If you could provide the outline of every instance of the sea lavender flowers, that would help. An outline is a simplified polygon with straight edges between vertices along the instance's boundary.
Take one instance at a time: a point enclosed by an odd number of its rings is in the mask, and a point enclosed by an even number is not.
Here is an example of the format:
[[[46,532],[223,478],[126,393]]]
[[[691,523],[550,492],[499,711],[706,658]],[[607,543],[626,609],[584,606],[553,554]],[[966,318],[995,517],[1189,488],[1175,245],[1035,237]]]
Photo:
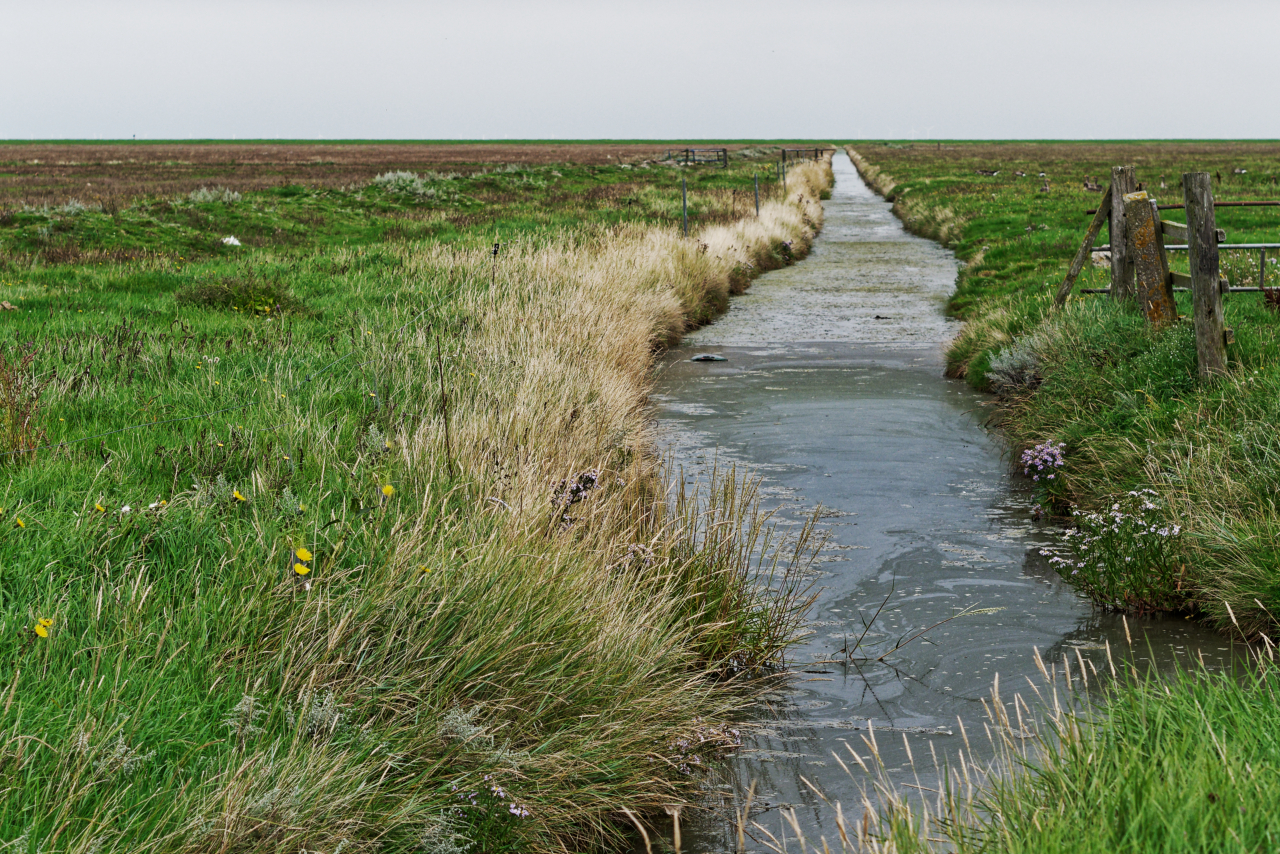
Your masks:
[[[1055,480],[1055,470],[1065,465],[1065,443],[1055,443],[1049,441],[1040,444],[1031,449],[1024,451],[1021,458],[1024,466],[1024,475],[1031,476],[1033,480],[1038,482],[1043,478],[1047,480]]]

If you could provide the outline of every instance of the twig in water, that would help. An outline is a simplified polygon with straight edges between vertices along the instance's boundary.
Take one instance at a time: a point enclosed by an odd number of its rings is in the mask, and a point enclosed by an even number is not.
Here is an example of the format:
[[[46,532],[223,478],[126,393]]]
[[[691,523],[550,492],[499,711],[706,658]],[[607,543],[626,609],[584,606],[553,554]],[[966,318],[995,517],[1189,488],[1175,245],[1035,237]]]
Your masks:
[[[846,641],[844,652],[847,660],[852,661],[852,652],[860,647],[862,641],[886,605],[893,594],[896,586],[896,570],[891,578],[891,587],[889,592],[873,616],[870,622],[863,620],[864,626],[864,630],[855,641],[854,647],[849,649]],[[858,618],[862,619],[861,613]]]
[[[971,612],[973,608],[969,606],[959,612],[939,621],[928,627],[920,631],[903,641],[901,641],[889,650],[874,659],[874,661],[879,662],[889,655],[923,635],[929,631],[950,621]]]

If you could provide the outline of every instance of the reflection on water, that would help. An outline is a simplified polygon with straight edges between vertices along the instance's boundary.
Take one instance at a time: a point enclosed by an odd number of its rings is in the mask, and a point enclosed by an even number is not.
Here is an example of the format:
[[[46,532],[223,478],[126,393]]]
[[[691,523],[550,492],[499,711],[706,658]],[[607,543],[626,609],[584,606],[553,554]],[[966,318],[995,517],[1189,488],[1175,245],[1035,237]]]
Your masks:
[[[1038,552],[1055,534],[1033,522],[1026,486],[1011,475],[999,442],[982,428],[986,399],[941,374],[940,348],[954,327],[940,313],[956,272],[950,253],[902,231],[885,203],[867,191],[842,153],[836,163],[837,185],[826,207],[826,226],[809,260],[760,278],[720,321],[695,334],[670,355],[656,396],[662,434],[688,480],[696,481],[715,463],[741,462],[764,477],[763,494],[783,525],[798,525],[820,505],[832,540],[814,570],[822,593],[810,616],[812,635],[792,653],[795,683],[761,703],[758,730],[716,785],[727,805],[739,801],[755,779],[760,822],[776,826],[779,806],[795,806],[807,831],[835,838],[831,811],[800,780],[801,775],[847,806],[858,802],[863,781],[850,778],[831,755],[875,726],[883,759],[899,784],[917,784],[907,756],[956,755],[966,731],[980,734],[994,676],[1008,686],[1039,678],[1034,649],[1047,659],[1082,658],[1107,673],[1107,652],[1130,654],[1122,619],[1097,612],[1065,585]],[[1130,621],[1136,660],[1165,666],[1201,655],[1220,662],[1233,654],[1226,640],[1182,619]],[[725,822],[712,819],[686,834],[687,849],[732,851],[734,840]],[[858,655],[873,659],[901,640],[940,623],[882,661],[849,661],[840,653],[866,632]],[[725,362],[689,362],[696,352],[726,356]],[[887,599],[883,612],[869,630],[863,626]],[[980,762],[985,738],[970,740]]]

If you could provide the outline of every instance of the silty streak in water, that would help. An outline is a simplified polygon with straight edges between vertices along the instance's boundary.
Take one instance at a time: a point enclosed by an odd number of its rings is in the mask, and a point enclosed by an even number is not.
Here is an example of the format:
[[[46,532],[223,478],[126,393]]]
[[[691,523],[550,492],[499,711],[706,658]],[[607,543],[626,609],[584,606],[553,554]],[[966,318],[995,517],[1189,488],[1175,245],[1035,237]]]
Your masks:
[[[742,463],[764,477],[763,492],[784,525],[799,526],[818,504],[827,509],[831,545],[816,567],[822,592],[811,616],[812,635],[790,658],[799,676],[792,689],[769,700],[762,730],[730,764],[725,799],[740,799],[752,779],[757,780],[757,806],[771,807],[756,819],[778,833],[778,806],[794,805],[808,834],[835,839],[834,814],[798,780],[801,774],[853,810],[863,781],[851,780],[830,755],[850,744],[866,756],[861,737],[873,721],[883,759],[899,785],[916,783],[903,742],[904,735],[918,764],[932,771],[930,741],[940,757],[955,757],[963,744],[957,721],[963,721],[978,761],[984,761],[983,706],[997,671],[1006,687],[1040,679],[1032,648],[1051,661],[1080,654],[1105,673],[1108,642],[1118,657],[1127,646],[1120,618],[1098,613],[1058,579],[1038,550],[1057,539],[1054,531],[1033,525],[1027,484],[1014,476],[998,442],[981,427],[985,398],[942,376],[941,348],[957,327],[941,314],[957,267],[949,252],[904,232],[886,204],[867,190],[842,152],[835,161],[837,183],[825,209],[825,228],[808,260],[759,278],[719,321],[695,333],[670,355],[657,394],[662,433],[688,481],[697,482],[713,464]],[[1150,642],[1157,664],[1231,656],[1222,638],[1181,620],[1131,621],[1140,663]],[[1000,610],[961,617],[935,629],[881,663],[831,664],[891,590],[896,591],[864,643],[863,654],[878,655],[899,639],[967,608]],[[711,820],[684,838],[696,850],[732,850],[734,839],[727,824]],[[726,362],[688,362],[698,352],[724,355]]]

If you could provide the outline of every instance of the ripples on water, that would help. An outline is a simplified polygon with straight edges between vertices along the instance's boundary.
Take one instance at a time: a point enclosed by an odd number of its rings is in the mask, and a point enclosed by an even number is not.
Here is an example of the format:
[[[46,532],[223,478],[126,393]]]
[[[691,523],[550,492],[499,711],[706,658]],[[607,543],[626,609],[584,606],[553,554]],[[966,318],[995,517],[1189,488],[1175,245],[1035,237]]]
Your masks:
[[[728,816],[754,779],[756,821],[777,827],[780,807],[794,806],[807,833],[835,839],[834,814],[799,779],[801,775],[847,806],[860,802],[864,780],[852,779],[830,755],[859,745],[869,723],[892,736],[879,740],[883,760],[896,784],[916,782],[906,754],[954,756],[962,746],[961,724],[971,734],[983,732],[984,706],[997,672],[1006,687],[1039,678],[1033,650],[1051,660],[1079,656],[1106,671],[1106,649],[1128,649],[1121,619],[1097,612],[1059,579],[1038,551],[1056,538],[1053,530],[1033,523],[1031,496],[1012,473],[999,441],[982,428],[988,399],[942,376],[941,350],[957,326],[942,314],[957,271],[950,252],[905,232],[886,204],[867,189],[841,152],[823,231],[805,262],[760,277],[719,321],[695,333],[670,353],[656,395],[660,432],[688,481],[705,478],[712,464],[740,463],[763,477],[761,492],[782,526],[799,525],[821,504],[831,543],[814,568],[821,594],[810,616],[811,635],[791,656],[796,682],[761,705],[760,727],[716,784]],[[1203,654],[1207,660],[1225,660],[1233,653],[1222,638],[1182,619],[1131,621],[1139,664],[1149,658],[1162,667]],[[981,611],[948,621],[880,662],[835,662],[887,597],[888,604],[865,638],[862,654],[878,655],[899,640],[967,608]],[[685,833],[686,850],[733,851],[735,837],[726,821],[712,818]],[[726,362],[688,362],[697,352],[723,355]],[[983,738],[970,741],[982,761]]]

